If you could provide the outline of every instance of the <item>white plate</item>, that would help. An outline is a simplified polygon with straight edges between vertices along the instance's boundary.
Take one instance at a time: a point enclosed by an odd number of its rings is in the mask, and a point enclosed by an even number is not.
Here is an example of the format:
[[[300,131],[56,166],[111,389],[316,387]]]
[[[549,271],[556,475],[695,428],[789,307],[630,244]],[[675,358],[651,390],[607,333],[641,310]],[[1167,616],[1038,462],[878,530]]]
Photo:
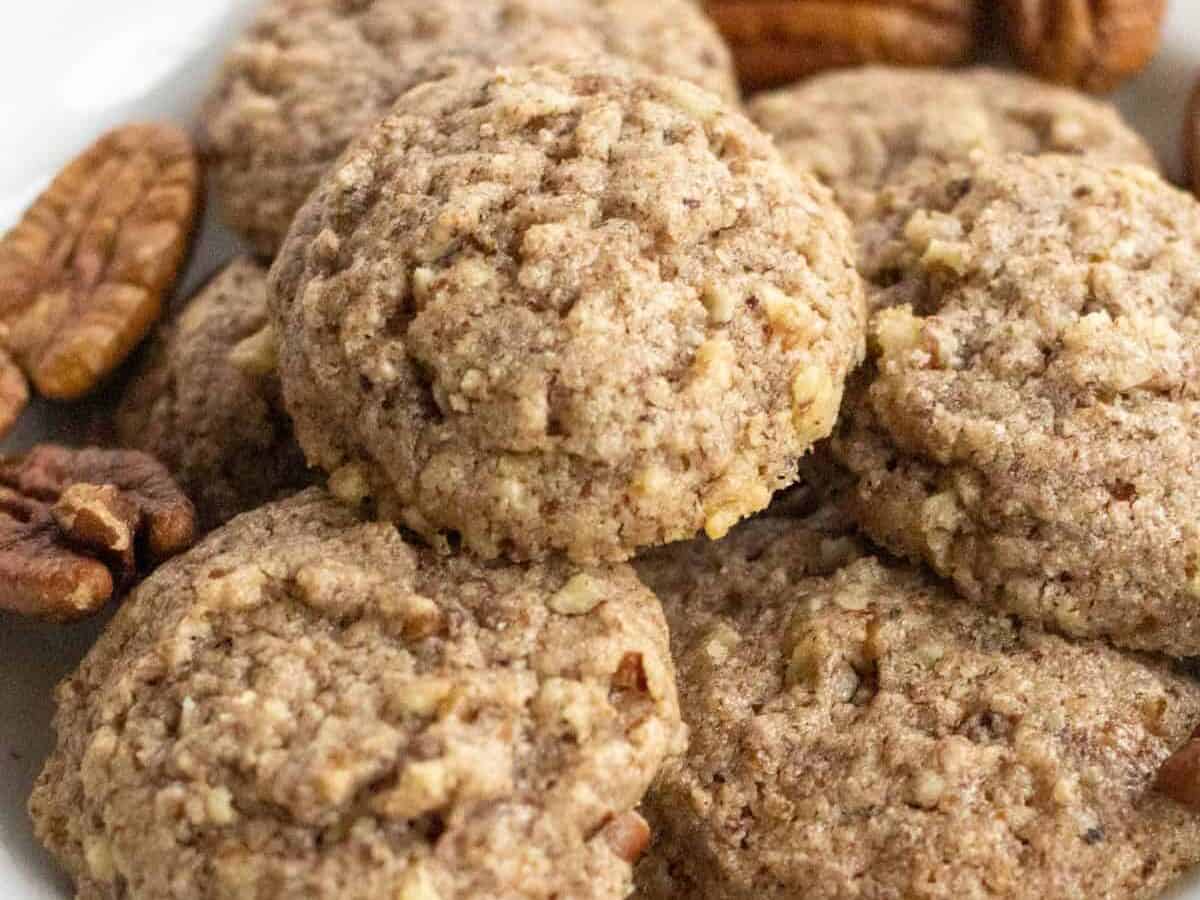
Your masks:
[[[60,165],[88,144],[105,128],[128,120],[162,117],[189,122],[224,47],[255,6],[255,0],[190,0],[186,3],[157,0],[111,0],[107,2],[40,0],[5,10],[4,38],[0,44],[0,84],[4,85],[4,126],[0,131],[0,229],[9,226]],[[35,625],[0,615],[0,897],[4,900],[60,900],[71,896],[70,886],[33,839],[25,808],[29,789],[51,743],[52,686],[72,668],[93,640],[100,622],[67,629]],[[1183,105],[1200,67],[1200,2],[1175,0],[1171,9],[1164,49],[1148,72],[1122,91],[1118,99],[1129,118],[1154,144],[1173,177],[1180,174],[1178,147]],[[209,217],[180,291],[183,296],[237,250],[237,242]],[[73,433],[72,410],[38,405],[3,445],[18,448],[39,439],[70,440]],[[1178,894],[1178,900],[1200,900],[1200,877]]]

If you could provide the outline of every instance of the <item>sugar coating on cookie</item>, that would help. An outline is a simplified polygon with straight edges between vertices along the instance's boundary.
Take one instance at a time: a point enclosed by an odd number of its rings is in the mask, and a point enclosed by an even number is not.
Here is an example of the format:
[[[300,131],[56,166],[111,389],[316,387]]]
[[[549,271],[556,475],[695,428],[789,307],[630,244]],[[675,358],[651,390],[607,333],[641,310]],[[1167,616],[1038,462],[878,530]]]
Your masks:
[[[869,534],[894,551],[927,562],[969,597],[1077,636],[1105,636],[1124,646],[1190,656],[1200,652],[1200,309],[1200,204],[1140,166],[1113,168],[1076,158],[1045,156],[950,168],[888,191],[878,222],[863,231],[863,272],[873,286],[872,361],[861,387],[850,392],[835,449],[857,477],[858,515]]]
[[[693,536],[700,528],[717,538],[794,479],[797,457],[833,427],[846,374],[860,359],[864,311],[845,218],[817,182],[790,174],[765,136],[710,94],[684,82],[589,66],[478,73],[427,84],[404,96],[388,118],[352,146],[307,204],[271,273],[285,397],[309,461],[332,473],[335,492],[354,500],[372,494],[383,512],[432,540],[457,540],[484,557],[536,558],[560,549],[576,560],[627,559],[639,547]]]
[[[203,527],[210,530],[238,514],[303,486],[309,480],[304,457],[293,437],[290,421],[283,407],[268,324],[266,270],[246,257],[232,262],[192,299],[178,318],[164,327],[126,390],[115,416],[117,435],[122,445],[148,452],[165,464],[195,504]]]
[[[1200,817],[1151,790],[1157,767],[1191,732],[1200,713],[1200,684],[1160,663],[1095,642],[1075,643],[980,609],[914,569],[855,554],[837,535],[772,518],[745,524],[722,543],[694,542],[655,550],[637,563],[640,575],[665,603],[691,747],[679,763],[668,764],[642,807],[656,838],[635,875],[642,900],[677,898],[943,898],[1154,897],[1200,859]],[[828,575],[838,557],[848,565]]]
[[[464,64],[485,66],[554,62],[606,53],[701,85],[733,101],[738,95],[730,56],[715,28],[691,0],[438,0],[269,0],[228,56],[202,114],[202,135],[226,219],[264,254],[276,253],[293,217],[326,169],[357,134],[383,116],[396,98],[420,82]]]
[[[751,118],[775,137],[784,156],[794,165],[811,171],[832,189],[854,222],[870,218],[876,193],[914,166],[968,159],[975,154],[1052,153],[1085,155],[1113,162],[1155,166],[1153,152],[1111,104],[1019,74],[982,68],[960,71],[919,70],[887,67],[867,67],[827,74],[755,98],[747,107]]]
[[[38,836],[76,878],[79,896],[88,898],[301,897],[334,900],[458,898],[622,898],[631,886],[630,848],[619,832],[666,756],[681,749],[682,734],[662,609],[628,567],[581,568],[562,563],[527,566],[486,565],[413,548],[391,524],[364,524],[323,492],[314,489],[235,519],[185,556],[160,569],[129,598],[90,655],[58,691],[57,744],[30,801]]]

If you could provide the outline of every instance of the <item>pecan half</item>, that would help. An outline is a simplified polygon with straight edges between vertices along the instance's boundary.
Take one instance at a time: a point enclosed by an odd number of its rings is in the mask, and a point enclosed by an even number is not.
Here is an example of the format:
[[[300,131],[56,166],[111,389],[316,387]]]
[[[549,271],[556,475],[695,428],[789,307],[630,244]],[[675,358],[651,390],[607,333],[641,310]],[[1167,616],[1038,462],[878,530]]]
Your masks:
[[[157,461],[141,452],[92,449],[77,450],[42,444],[23,456],[0,458],[0,609],[54,621],[72,621],[97,611],[117,592],[129,588],[138,576],[159,562],[189,547],[195,535],[195,515],[192,505]]]
[[[85,395],[124,360],[161,314],[162,302],[186,256],[198,205],[200,175],[191,141],[181,129],[163,124],[129,125],[109,133],[69,164],[0,242],[0,343],[4,344],[42,395],[56,399],[74,399]]]
[[[1200,810],[1200,727],[1197,727],[1187,742],[1164,761],[1158,771],[1154,786],[1156,790],[1180,803]]]
[[[1196,195],[1200,198],[1200,80],[1198,80],[1192,92],[1185,115],[1184,128],[1184,161],[1188,183]]]
[[[891,63],[901,65],[947,65],[965,60],[975,44],[975,0],[706,0],[706,9],[730,43],[743,84],[750,89],[785,83],[821,70],[870,63]]]
[[[1126,78],[1142,70],[1158,50],[1167,0],[1003,0],[1008,31],[1015,50],[1025,66],[1045,79],[1094,92],[1106,92],[1115,88]]]
[[[28,404],[29,394],[26,380],[18,367],[9,355],[0,348],[0,438],[4,437],[16,423],[21,413]]]

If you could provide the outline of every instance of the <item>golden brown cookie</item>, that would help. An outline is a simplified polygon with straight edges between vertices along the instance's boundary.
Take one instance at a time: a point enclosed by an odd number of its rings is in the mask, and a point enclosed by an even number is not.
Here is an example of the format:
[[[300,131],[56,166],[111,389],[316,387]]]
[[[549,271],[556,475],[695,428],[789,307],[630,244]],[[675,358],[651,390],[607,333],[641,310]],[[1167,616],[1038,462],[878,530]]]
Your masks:
[[[871,286],[872,358],[860,386],[851,391],[835,449],[857,478],[857,515],[870,535],[895,552],[925,561],[972,599],[1072,635],[1110,638],[1119,645],[1191,656],[1200,652],[1200,379],[1200,203],[1139,166],[1113,167],[1077,157],[1015,157],[932,172],[886,192],[875,224],[863,229],[862,269]]]
[[[1157,767],[1189,735],[1200,713],[1200,685],[1163,663],[1093,642],[1071,642],[972,605],[920,571],[866,556],[839,532],[781,519],[760,519],[716,543],[700,541],[658,549],[637,562],[639,573],[665,603],[680,680],[681,706],[692,737],[687,754],[662,772],[643,807],[656,837],[637,873],[640,900],[734,900],[882,898],[925,900],[994,897],[1034,900],[1086,897],[1154,898],[1200,859],[1200,816],[1152,790]]]
[[[130,597],[80,668],[58,690],[58,744],[35,788],[30,805],[38,835],[74,876],[79,896],[95,900],[191,900],[198,897],[302,897],[317,900],[465,900],[469,898],[618,900],[627,894],[642,825],[633,810],[666,756],[681,749],[682,735],[662,609],[627,566],[582,569],[562,562],[524,567],[487,565],[412,548],[389,524],[366,524],[315,488],[235,519],[185,556],[162,568]]]
[[[775,137],[785,158],[796,167],[811,171],[831,189],[856,224],[870,218],[877,193],[915,167],[970,159],[974,154],[1053,153],[1091,156],[1108,162],[1156,165],[1151,149],[1110,104],[1015,73],[982,68],[957,71],[869,67],[822,75],[781,90],[756,96],[748,105],[750,117]]]
[[[204,142],[226,219],[264,254],[273,255],[279,249],[295,212],[351,139],[386,113],[394,100],[416,84],[460,67],[526,64],[609,54],[659,72],[691,80],[733,101],[738,94],[729,54],[714,27],[690,0],[438,0],[270,0],[230,53],[202,115]]]
[[[303,486],[310,480],[304,458],[292,435],[291,423],[284,411],[267,327],[267,272],[249,259],[238,259],[216,276],[159,335],[124,395],[115,418],[120,443],[150,453],[166,465],[195,502],[203,529],[210,529],[241,513]]]
[[[626,559],[640,547],[690,537],[703,528],[714,538],[767,504],[773,492],[794,480],[796,459],[832,428],[846,374],[859,360],[863,312],[847,222],[826,191],[810,179],[793,177],[765,136],[712,95],[684,82],[590,65],[566,69],[516,69],[432,82],[405,95],[388,118],[352,146],[306,205],[271,273],[285,397],[309,461],[332,473],[334,492],[353,501],[372,495],[382,512],[434,541],[461,542],[481,557],[537,558],[561,549],[577,560]]]

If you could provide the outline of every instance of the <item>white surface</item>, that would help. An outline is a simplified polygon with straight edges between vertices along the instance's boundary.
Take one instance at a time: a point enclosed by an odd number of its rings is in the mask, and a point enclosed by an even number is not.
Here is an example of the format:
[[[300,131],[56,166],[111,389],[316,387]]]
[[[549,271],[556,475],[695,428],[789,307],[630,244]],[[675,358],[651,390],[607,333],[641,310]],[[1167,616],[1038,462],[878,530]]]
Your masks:
[[[3,87],[3,126],[0,130],[0,228],[8,227],[56,170],[109,126],[130,120],[165,117],[188,122],[227,41],[256,4],[252,0],[38,0],[5,9],[5,27],[0,42],[0,83]],[[5,900],[59,900],[70,896],[69,885],[33,840],[25,809],[29,788],[51,744],[52,686],[69,671],[93,640],[100,622],[68,629],[30,624],[0,614],[0,899]],[[1179,173],[1178,146],[1181,112],[1194,78],[1200,73],[1200,1],[1173,0],[1165,46],[1152,68],[1118,96],[1127,115],[1153,142],[1173,176]],[[211,211],[181,291],[184,295],[236,251],[236,242],[212,221]],[[21,447],[37,439],[70,439],[73,417],[71,409],[38,407],[6,444]],[[1200,875],[1178,897],[1200,900]]]

